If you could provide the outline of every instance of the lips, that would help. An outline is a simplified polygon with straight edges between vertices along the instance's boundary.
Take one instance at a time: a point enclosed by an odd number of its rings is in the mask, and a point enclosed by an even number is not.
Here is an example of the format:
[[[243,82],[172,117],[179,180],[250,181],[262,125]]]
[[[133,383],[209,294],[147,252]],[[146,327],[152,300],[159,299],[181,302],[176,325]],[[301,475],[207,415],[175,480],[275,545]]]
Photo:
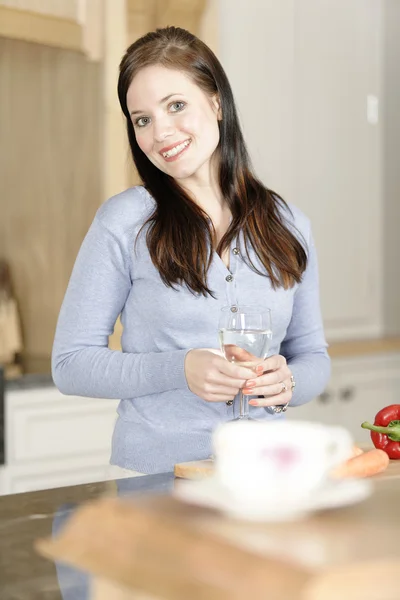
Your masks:
[[[175,160],[185,152],[190,145],[192,140],[190,138],[163,148],[160,153],[166,161],[170,161]]]

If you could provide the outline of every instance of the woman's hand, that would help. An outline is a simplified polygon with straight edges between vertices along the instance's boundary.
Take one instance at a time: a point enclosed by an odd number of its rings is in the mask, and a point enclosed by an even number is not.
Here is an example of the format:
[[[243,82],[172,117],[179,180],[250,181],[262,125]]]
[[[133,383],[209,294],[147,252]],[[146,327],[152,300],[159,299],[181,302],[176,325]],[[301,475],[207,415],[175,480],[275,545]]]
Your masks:
[[[233,399],[248,380],[254,378],[256,375],[252,369],[234,364],[225,359],[221,352],[213,349],[193,349],[188,352],[185,359],[185,374],[189,389],[195,394],[209,402],[226,402]],[[263,366],[259,365],[258,373],[263,373]]]
[[[293,393],[292,389],[293,387],[292,374],[288,366],[284,357],[280,355],[275,355],[268,358],[262,362],[263,370],[263,374],[249,380],[243,388],[243,393],[247,395],[256,396],[264,396],[264,398],[252,399],[249,402],[250,405],[263,407],[287,404],[291,400]]]

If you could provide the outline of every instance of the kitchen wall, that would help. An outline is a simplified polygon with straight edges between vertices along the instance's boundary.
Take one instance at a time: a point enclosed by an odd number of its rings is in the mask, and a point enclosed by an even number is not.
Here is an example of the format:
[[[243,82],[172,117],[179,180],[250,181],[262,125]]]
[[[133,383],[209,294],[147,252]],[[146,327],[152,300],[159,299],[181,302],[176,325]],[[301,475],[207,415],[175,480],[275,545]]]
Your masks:
[[[100,96],[102,71],[100,64],[88,62],[81,53],[8,39],[0,37],[0,128],[1,136],[0,159],[0,256],[8,260],[22,319],[24,344],[23,363],[31,371],[48,371],[50,354],[58,312],[78,249],[97,208],[101,202],[100,162],[102,127]]]
[[[399,244],[400,210],[400,170],[399,166],[400,156],[400,15],[400,2],[396,0],[385,0],[384,9],[384,61],[383,70],[385,99],[382,107],[384,123],[383,170],[384,225],[384,276],[386,293],[384,299],[384,321],[386,330],[400,333],[400,264],[398,248]]]

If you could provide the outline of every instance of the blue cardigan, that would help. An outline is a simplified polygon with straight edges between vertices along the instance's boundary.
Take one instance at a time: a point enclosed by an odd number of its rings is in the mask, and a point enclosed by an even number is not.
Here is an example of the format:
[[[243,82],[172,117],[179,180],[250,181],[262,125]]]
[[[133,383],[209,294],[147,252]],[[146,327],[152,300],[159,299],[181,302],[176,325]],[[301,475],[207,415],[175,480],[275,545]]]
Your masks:
[[[60,312],[53,349],[52,368],[54,382],[63,394],[120,399],[117,420],[113,436],[111,464],[146,473],[171,471],[175,463],[206,458],[212,453],[211,438],[215,426],[238,415],[238,399],[232,404],[207,402],[190,391],[185,378],[184,359],[191,348],[218,348],[218,323],[221,306],[262,303],[271,309],[273,336],[270,355],[279,353],[285,356],[297,382],[290,410],[309,401],[322,392],[330,376],[330,361],[327,352],[320,310],[317,260],[308,218],[297,208],[281,209],[289,227],[294,225],[301,233],[307,245],[308,264],[301,283],[287,290],[271,288],[270,279],[254,272],[242,258],[244,246],[242,236],[231,244],[230,271],[215,252],[208,275],[208,284],[216,299],[193,294],[183,285],[174,290],[164,284],[151,260],[143,232],[135,243],[140,228],[154,208],[154,200],[143,187],[138,186],[127,190],[104,203],[99,209],[80,249]],[[108,349],[108,338],[120,313],[123,327],[122,352]],[[283,418],[269,414],[263,407],[250,407],[252,417],[258,419]],[[252,261],[260,270],[264,270],[254,251],[250,249]]]

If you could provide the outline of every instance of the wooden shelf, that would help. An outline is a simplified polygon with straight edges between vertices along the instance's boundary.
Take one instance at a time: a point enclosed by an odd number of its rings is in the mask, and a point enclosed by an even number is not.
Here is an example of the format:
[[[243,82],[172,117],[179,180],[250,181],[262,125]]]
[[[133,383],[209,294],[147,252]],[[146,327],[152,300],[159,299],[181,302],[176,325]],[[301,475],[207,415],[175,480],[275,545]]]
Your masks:
[[[82,28],[77,22],[44,14],[0,6],[0,36],[13,39],[17,39],[54,47],[78,51],[83,51]]]

